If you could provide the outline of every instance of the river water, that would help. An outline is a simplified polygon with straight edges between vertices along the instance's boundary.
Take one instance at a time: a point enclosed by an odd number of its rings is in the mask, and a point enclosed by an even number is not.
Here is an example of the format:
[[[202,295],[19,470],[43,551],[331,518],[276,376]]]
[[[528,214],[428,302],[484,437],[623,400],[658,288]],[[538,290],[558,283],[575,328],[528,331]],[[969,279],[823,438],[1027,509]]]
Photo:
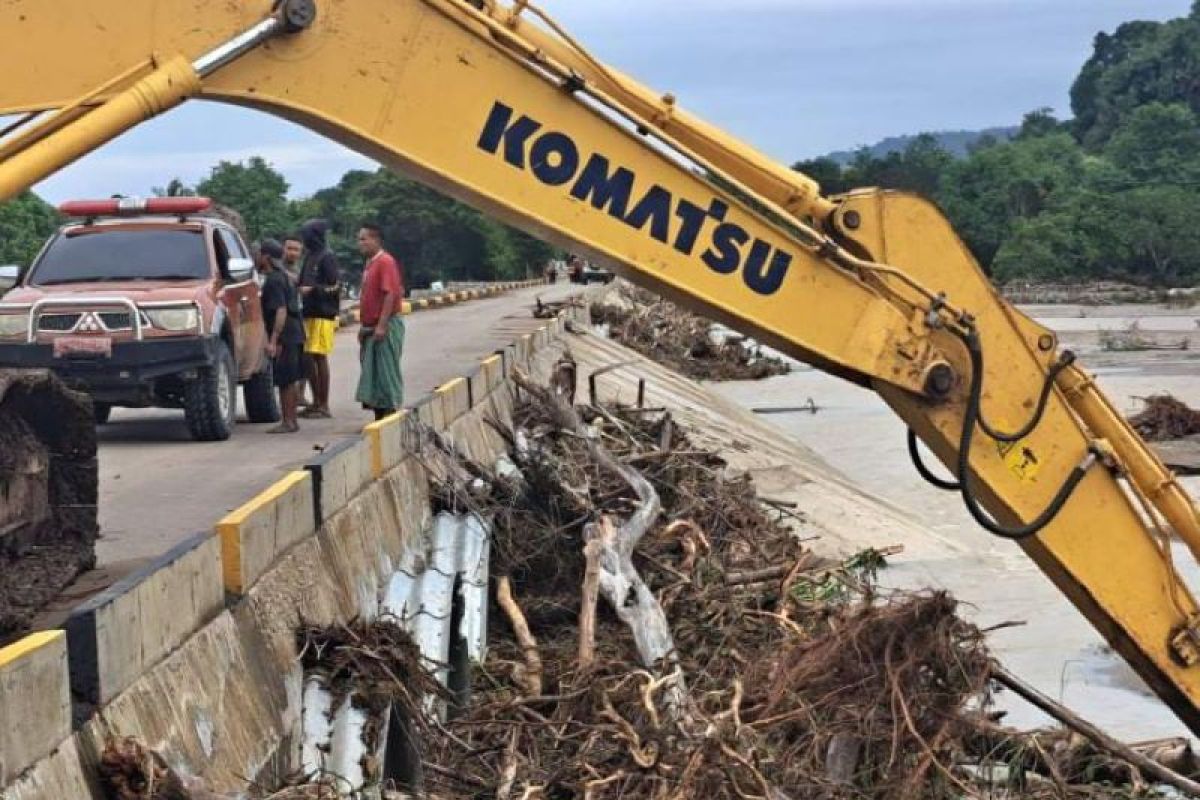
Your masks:
[[[885,573],[888,584],[907,587],[931,586],[948,589],[966,605],[966,612],[981,628],[1012,621],[1023,624],[998,630],[989,636],[994,651],[1011,670],[1121,738],[1133,741],[1188,734],[1187,730],[1126,665],[1016,545],[990,536],[972,522],[956,494],[941,492],[926,484],[913,470],[906,452],[904,426],[875,394],[799,364],[791,374],[762,381],[713,384],[709,388],[747,407],[764,411],[802,406],[811,398],[819,412],[764,413],[764,419],[813,449],[865,489],[916,514],[945,545],[944,554],[933,557],[898,557]],[[1076,306],[1036,306],[1024,310],[1060,334],[1063,346],[1077,351],[1085,367],[1096,374],[1102,387],[1123,411],[1137,410],[1137,397],[1165,391],[1200,409],[1200,312],[1145,306],[1084,307]],[[1142,334],[1172,347],[1188,338],[1188,350],[1117,353],[1102,350],[1100,330],[1123,331],[1136,321]],[[1000,706],[1010,712],[1006,721],[1022,727],[1046,723],[1046,718],[1017,699],[1001,697]],[[1193,590],[1200,594],[1200,573],[1181,544],[1175,549],[1176,560]],[[1194,499],[1200,496],[1200,479],[1182,479]]]

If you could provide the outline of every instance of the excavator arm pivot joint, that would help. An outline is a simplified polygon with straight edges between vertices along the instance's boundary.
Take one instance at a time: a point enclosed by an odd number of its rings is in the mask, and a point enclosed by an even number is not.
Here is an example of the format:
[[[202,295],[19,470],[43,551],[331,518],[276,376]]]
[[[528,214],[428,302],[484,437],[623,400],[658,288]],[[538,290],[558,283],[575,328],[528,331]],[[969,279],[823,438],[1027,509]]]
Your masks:
[[[1193,615],[1188,621],[1173,633],[1170,643],[1170,650],[1172,656],[1181,667],[1194,667],[1200,664],[1200,615]]]

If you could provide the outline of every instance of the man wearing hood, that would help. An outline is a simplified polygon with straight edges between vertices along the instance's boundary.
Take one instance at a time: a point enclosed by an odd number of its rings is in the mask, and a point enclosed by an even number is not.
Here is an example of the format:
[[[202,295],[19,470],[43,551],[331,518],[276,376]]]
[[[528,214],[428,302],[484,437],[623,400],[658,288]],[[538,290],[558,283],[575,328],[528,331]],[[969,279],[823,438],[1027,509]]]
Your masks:
[[[300,415],[309,418],[332,418],[329,405],[330,383],[329,356],[333,349],[340,307],[340,269],[336,258],[326,244],[327,224],[324,220],[314,219],[303,223],[300,233],[306,252],[299,279],[300,291],[302,295],[308,377],[313,390],[313,403]]]

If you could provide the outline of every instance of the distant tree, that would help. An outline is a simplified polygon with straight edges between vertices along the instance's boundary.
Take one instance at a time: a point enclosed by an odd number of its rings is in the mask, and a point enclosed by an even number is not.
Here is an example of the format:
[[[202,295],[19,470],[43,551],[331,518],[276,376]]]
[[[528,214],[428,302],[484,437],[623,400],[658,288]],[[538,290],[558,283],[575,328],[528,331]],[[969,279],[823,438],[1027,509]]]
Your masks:
[[[843,171],[839,191],[844,191],[849,188],[870,186],[915,192],[927,197],[934,197],[937,193],[944,173],[955,160],[951,154],[941,146],[935,136],[927,133],[916,136],[900,151],[877,157],[866,147],[857,151],[850,165]]]
[[[791,168],[802,173],[816,181],[826,195],[838,194],[846,191],[850,188],[845,179],[842,167],[837,161],[827,157],[823,157],[815,159],[797,162]]]
[[[1140,186],[1118,196],[1115,205],[1121,220],[1120,229],[1125,237],[1127,260],[1123,266],[1128,277],[1138,282],[1153,285],[1176,285],[1200,281],[1200,207],[1197,203],[1195,191],[1176,186]]]
[[[944,175],[938,199],[953,223],[981,263],[989,265],[1013,230],[1017,219],[1031,219],[1051,207],[1056,194],[1067,194],[1079,185],[1084,175],[1084,156],[1071,136],[1064,132],[1001,144],[978,151],[969,159],[951,164]]]
[[[1200,119],[1185,103],[1167,104],[1155,102],[1140,107],[1129,113],[1113,134],[1103,152],[1115,167],[1126,172],[1134,181],[1141,183],[1196,184],[1200,179]]]
[[[354,171],[346,173],[338,185],[317,192],[308,204],[306,214],[326,218],[333,225],[330,241],[354,281],[362,262],[353,240],[361,223],[371,221],[382,227],[386,246],[400,257],[405,266],[407,282],[410,287],[423,287],[436,280],[486,280],[523,277],[530,268],[536,270],[555,253],[552,247],[450,199],[421,184],[382,169],[376,172]]]
[[[1193,9],[1193,15],[1162,23],[1148,22],[1130,22],[1122,25],[1112,34],[1101,33],[1095,38],[1093,55],[1083,67],[1071,90],[1072,106],[1075,116],[1074,127],[1077,137],[1089,150],[1103,147],[1128,114],[1143,105],[1154,102],[1185,104],[1194,111],[1200,111],[1200,18]]]
[[[1019,140],[1036,138],[1059,132],[1062,128],[1062,124],[1055,116],[1052,109],[1048,107],[1043,107],[1030,112],[1025,115],[1019,132],[1015,138]]]
[[[1095,38],[1093,52],[1071,88],[1073,120],[1062,123],[1048,107],[1028,112],[1011,142],[1006,134],[970,138],[965,157],[955,158],[933,136],[888,139],[906,146],[863,148],[851,155],[801,162],[795,167],[839,191],[856,185],[914,190],[936,200],[982,265],[999,281],[1021,278],[1050,280],[1111,278],[1158,285],[1200,281],[1200,0],[1193,0],[1190,16],[1163,22],[1130,22]]]
[[[0,204],[0,264],[17,264],[25,266],[30,263],[50,235],[55,231],[61,220],[55,209],[31,192],[27,191],[11,200]]]
[[[229,207],[242,215],[249,235],[253,240],[268,235],[277,235],[288,228],[291,221],[287,196],[289,185],[285,178],[261,157],[255,156],[244,162],[222,161],[212,168],[210,175],[195,186],[198,195],[210,197],[216,202]]]
[[[1086,274],[1088,266],[1083,259],[1081,240],[1072,225],[1071,215],[1046,213],[1030,219],[1019,219],[1013,222],[1011,233],[1001,244],[992,265],[992,273],[995,280],[1002,283],[1017,279],[1066,280]]]

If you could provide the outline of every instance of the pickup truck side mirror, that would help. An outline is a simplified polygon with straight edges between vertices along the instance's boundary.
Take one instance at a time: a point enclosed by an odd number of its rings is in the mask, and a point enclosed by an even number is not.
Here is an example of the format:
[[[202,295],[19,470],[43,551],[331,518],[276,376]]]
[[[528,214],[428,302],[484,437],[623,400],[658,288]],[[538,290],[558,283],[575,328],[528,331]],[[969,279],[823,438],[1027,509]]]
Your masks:
[[[230,281],[234,283],[242,283],[252,280],[254,273],[254,261],[248,258],[233,257],[228,259],[227,266]]]
[[[0,293],[3,293],[13,288],[17,283],[20,275],[21,267],[18,265],[4,265],[0,267]]]

